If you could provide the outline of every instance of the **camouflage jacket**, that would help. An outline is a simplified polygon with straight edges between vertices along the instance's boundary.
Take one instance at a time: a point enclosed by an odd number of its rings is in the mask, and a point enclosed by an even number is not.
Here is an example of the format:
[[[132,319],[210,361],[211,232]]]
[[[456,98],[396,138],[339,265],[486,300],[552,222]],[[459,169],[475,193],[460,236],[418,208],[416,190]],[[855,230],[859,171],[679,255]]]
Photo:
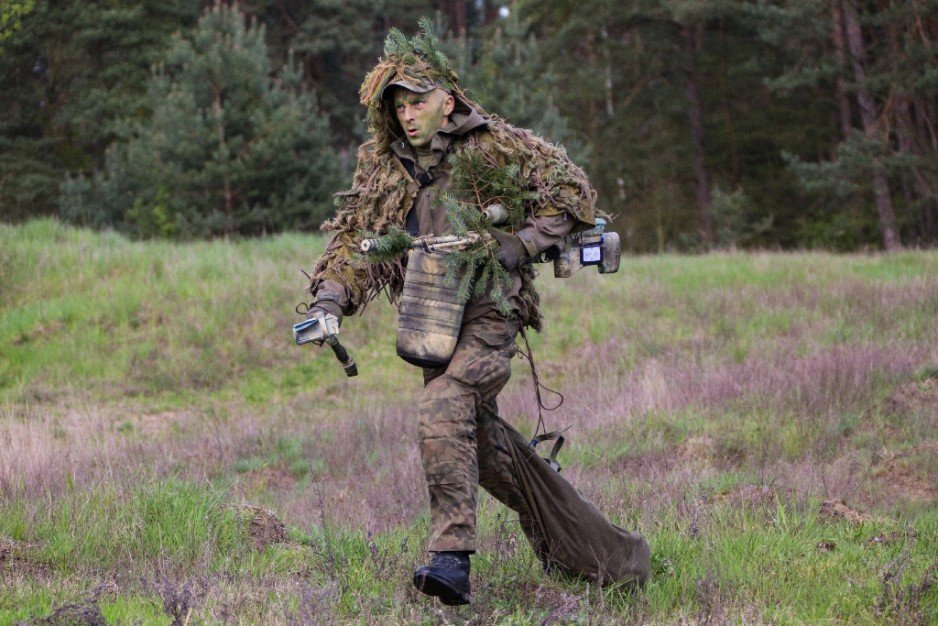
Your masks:
[[[383,290],[394,303],[402,291],[405,262],[372,264],[359,257],[358,246],[365,233],[384,234],[389,228],[421,225],[414,234],[445,234],[439,217],[434,217],[433,199],[446,188],[448,173],[447,155],[469,150],[478,151],[495,166],[516,164],[526,186],[538,197],[525,205],[526,220],[518,233],[530,251],[543,251],[572,230],[581,230],[595,224],[595,193],[583,171],[570,161],[563,149],[548,143],[528,131],[515,128],[495,116],[483,116],[468,102],[458,98],[452,123],[439,131],[433,141],[434,157],[426,171],[420,167],[409,145],[400,137],[376,137],[360,147],[352,188],[336,195],[339,210],[334,218],[323,225],[323,230],[333,232],[334,236],[310,273],[311,281],[309,289],[314,301],[331,300],[338,303],[347,315],[353,314]],[[541,326],[539,300],[533,285],[534,271],[528,263],[514,273],[512,291],[506,294],[522,324],[539,330]],[[464,322],[478,317],[495,307],[486,295],[468,302]]]

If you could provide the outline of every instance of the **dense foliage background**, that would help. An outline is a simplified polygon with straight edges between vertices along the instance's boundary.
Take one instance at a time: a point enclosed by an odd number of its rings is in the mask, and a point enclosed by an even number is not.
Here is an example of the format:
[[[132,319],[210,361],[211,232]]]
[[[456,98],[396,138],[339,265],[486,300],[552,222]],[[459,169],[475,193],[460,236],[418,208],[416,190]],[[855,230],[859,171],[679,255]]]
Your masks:
[[[355,146],[366,136],[356,86],[375,61],[390,25],[413,33],[419,16],[433,15],[465,82],[485,108],[562,144],[587,169],[628,248],[638,251],[724,247],[822,247],[839,250],[936,244],[938,235],[938,68],[933,41],[938,37],[937,0],[353,0],[245,0],[240,3],[174,0],[10,0],[0,4],[0,217],[9,222],[53,214],[81,224],[119,229],[135,236],[195,237],[315,229],[331,210],[331,193],[342,188],[354,167]]]

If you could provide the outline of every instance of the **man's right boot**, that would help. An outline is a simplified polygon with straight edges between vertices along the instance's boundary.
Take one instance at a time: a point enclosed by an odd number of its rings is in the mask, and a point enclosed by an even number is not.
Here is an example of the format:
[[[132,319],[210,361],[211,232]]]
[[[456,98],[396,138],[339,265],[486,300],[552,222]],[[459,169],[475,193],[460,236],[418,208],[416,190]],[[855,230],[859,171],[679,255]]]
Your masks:
[[[469,604],[470,595],[470,584],[469,580],[470,568],[469,552],[434,552],[431,563],[417,569],[414,574],[413,583],[418,590],[428,595],[438,597],[443,604],[452,606]]]

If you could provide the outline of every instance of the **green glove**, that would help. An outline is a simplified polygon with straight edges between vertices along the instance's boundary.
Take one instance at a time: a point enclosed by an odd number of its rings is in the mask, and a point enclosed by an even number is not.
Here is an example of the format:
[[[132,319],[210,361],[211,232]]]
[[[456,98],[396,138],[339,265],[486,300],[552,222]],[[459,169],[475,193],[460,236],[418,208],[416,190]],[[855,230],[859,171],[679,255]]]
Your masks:
[[[518,236],[498,229],[492,229],[490,232],[499,244],[497,255],[498,261],[509,271],[515,270],[519,265],[530,257],[528,251]]]

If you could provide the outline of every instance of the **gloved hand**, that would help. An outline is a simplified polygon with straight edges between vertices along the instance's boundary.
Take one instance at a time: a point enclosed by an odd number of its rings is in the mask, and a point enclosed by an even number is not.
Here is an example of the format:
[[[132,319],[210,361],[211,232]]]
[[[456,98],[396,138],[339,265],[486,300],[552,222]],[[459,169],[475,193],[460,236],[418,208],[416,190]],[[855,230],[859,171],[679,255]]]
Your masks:
[[[498,229],[492,229],[490,232],[499,244],[497,255],[498,261],[509,271],[513,271],[523,262],[530,257],[528,251],[518,236]]]
[[[342,309],[337,302],[330,300],[320,300],[312,304],[307,311],[306,319],[311,319],[319,315],[332,314],[338,319],[338,323],[341,325],[343,317]]]

